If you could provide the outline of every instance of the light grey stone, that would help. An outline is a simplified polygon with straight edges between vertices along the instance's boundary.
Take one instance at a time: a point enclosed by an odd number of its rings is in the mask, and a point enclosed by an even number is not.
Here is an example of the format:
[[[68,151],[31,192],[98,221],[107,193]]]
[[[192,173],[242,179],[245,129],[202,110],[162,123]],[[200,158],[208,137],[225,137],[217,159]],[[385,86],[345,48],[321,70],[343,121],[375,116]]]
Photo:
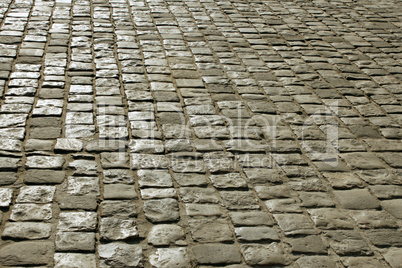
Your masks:
[[[150,264],[154,267],[159,268],[171,268],[169,267],[185,268],[190,267],[190,263],[187,256],[187,252],[186,248],[158,248],[154,254],[150,255],[149,260]]]
[[[111,217],[101,218],[100,229],[100,234],[102,239],[107,240],[123,240],[129,238],[136,237],[138,236],[138,232],[135,221],[132,219],[122,219]]]
[[[57,268],[72,268],[81,267],[92,268],[96,268],[96,258],[95,254],[70,253],[55,253],[54,256],[54,267]]]
[[[183,228],[177,225],[164,224],[161,224],[153,226],[148,235],[148,243],[149,243],[155,246],[161,246],[173,244],[182,244],[184,239],[185,239],[185,235],[183,229]]]
[[[158,222],[175,221],[179,219],[179,209],[177,200],[170,198],[166,198],[164,199],[160,199],[148,200],[144,201],[143,209],[146,217],[152,222]]]
[[[62,156],[28,156],[27,159],[26,165],[28,168],[49,169],[61,169],[65,161],[64,160]]]
[[[13,238],[18,239],[31,239],[29,240],[38,239],[45,239],[50,237],[52,230],[52,225],[48,223],[34,222],[8,222],[5,226],[2,236],[3,237]]]
[[[51,219],[52,217],[52,209],[51,204],[39,205],[41,204],[32,204],[26,203],[28,204],[16,204],[13,208],[10,216],[10,220],[17,221],[47,221]]]
[[[56,250],[59,251],[91,251],[91,252],[95,251],[95,233],[91,232],[58,232],[56,235]]]
[[[81,196],[90,195],[98,195],[100,194],[99,183],[99,179],[96,177],[78,177],[70,176],[67,180],[67,193],[71,195]]]
[[[53,200],[56,189],[56,187],[54,186],[22,186],[21,189],[16,201],[18,203],[51,203]]]
[[[241,246],[242,252],[247,264],[252,265],[286,265],[286,260],[285,255],[283,251],[278,243],[272,243],[267,245],[257,244],[245,244]]]
[[[97,214],[94,212],[62,212],[59,216],[59,223],[57,227],[58,231],[95,231],[95,230],[97,226]]]
[[[6,207],[10,206],[11,202],[12,201],[13,189],[9,188],[0,188],[0,207]]]
[[[142,249],[140,245],[129,244],[120,242],[114,242],[107,244],[102,244],[98,246],[98,250],[101,261],[100,267],[143,267],[143,260]]]
[[[54,149],[60,151],[74,152],[78,152],[82,150],[83,146],[83,142],[77,139],[59,138],[57,141]]]
[[[139,183],[140,187],[172,187],[173,185],[172,179],[171,176],[167,170],[140,170],[138,171]]]

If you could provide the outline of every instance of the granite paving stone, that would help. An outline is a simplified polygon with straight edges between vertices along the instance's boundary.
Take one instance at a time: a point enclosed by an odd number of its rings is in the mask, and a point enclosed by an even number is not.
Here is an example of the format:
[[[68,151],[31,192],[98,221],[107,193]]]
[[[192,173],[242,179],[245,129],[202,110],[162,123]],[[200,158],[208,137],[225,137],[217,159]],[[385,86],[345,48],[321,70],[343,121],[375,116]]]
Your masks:
[[[400,267],[402,203],[401,87],[402,75],[402,6],[399,0],[280,1],[190,0],[161,1],[129,0],[2,0],[0,7],[0,267],[162,267],[238,268],[253,267]]]

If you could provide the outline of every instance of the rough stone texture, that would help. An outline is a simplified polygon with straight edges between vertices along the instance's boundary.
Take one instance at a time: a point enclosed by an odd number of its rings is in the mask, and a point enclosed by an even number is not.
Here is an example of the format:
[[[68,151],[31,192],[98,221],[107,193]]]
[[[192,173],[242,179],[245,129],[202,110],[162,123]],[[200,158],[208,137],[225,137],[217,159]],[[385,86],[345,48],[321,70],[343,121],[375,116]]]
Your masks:
[[[336,268],[337,266],[335,262],[330,257],[324,256],[306,256],[300,258],[296,261],[297,265],[301,268],[316,267],[321,267]]]
[[[102,239],[109,240],[121,240],[138,236],[137,228],[134,220],[128,219],[126,220],[110,217],[106,218],[102,218],[100,224],[100,234]]]
[[[141,246],[137,245],[131,245],[119,242],[113,242],[115,243],[103,244],[99,245],[98,249],[102,267],[142,267],[142,261],[143,259]]]
[[[241,259],[241,255],[236,247],[232,245],[220,244],[203,244],[197,245],[192,247],[192,250],[195,256],[198,263],[203,264],[223,264],[236,263],[240,263]]]
[[[49,169],[61,169],[64,163],[64,161],[63,157],[59,156],[29,156],[27,159],[26,165],[28,168]]]
[[[8,207],[10,205],[12,200],[13,190],[8,188],[0,188],[0,207]]]
[[[233,241],[233,235],[229,225],[226,220],[213,217],[199,217],[195,218],[189,218],[189,225],[191,233],[193,240],[200,242],[222,242]]]
[[[95,255],[90,254],[72,253],[56,253],[54,256],[54,267],[63,268],[61,267],[69,268],[78,267],[76,266],[82,267],[95,268],[96,266],[96,260]]]
[[[183,228],[177,225],[173,225],[159,224],[160,225],[153,226],[153,227],[150,231],[148,237],[148,243],[157,246],[170,245],[171,243],[180,244],[184,242],[185,237],[184,233]]]
[[[402,260],[401,249],[399,248],[390,248],[385,250],[384,249],[383,255],[386,261],[394,268],[400,266]]]
[[[96,227],[97,221],[97,216],[95,212],[62,212],[59,216],[59,223],[57,227],[58,230],[63,231],[94,231]]]
[[[365,189],[356,189],[356,190],[334,191],[335,196],[336,196],[343,207],[347,209],[374,209],[378,208],[380,204],[379,203],[375,198],[373,195],[371,195],[369,191]]]
[[[241,1],[229,0],[188,1],[102,0],[1,0],[0,8],[0,267],[11,267],[219,267],[234,268],[257,267],[400,267],[402,203],[402,107],[402,45],[401,41],[402,13],[400,0]]]
[[[331,246],[337,254],[342,255],[371,255],[372,252],[367,244],[364,240],[363,237],[354,231],[347,230],[343,231],[338,230],[336,231],[330,231],[326,232],[326,236],[329,238],[329,242]]]
[[[32,169],[34,170],[28,170],[24,178],[24,182],[28,184],[57,184],[62,183],[65,177],[65,172],[63,171],[47,170],[38,170]]]
[[[187,252],[185,248],[158,248],[155,253],[150,256],[150,261],[149,259],[150,264],[154,267],[160,268],[165,267],[173,267],[184,268],[189,267],[190,264],[186,256],[187,256]]]
[[[56,250],[59,251],[94,251],[95,249],[95,233],[87,232],[58,232],[56,235]]]
[[[16,202],[19,203],[51,203],[53,200],[56,188],[57,187],[51,186],[25,186],[20,189],[20,193],[18,194]]]
[[[268,245],[252,244],[246,244],[241,246],[241,249],[247,264],[252,265],[282,265],[286,264],[286,259],[280,247],[277,243],[272,243]]]
[[[45,265],[52,262],[53,254],[54,251],[52,243],[46,242],[15,242],[2,247],[0,254],[0,263],[5,266],[30,265]]]
[[[175,221],[179,219],[179,211],[178,204],[177,200],[170,198],[164,198],[166,199],[154,200],[148,200],[144,202],[144,207],[143,207],[145,215],[150,221],[155,222]]]
[[[45,223],[23,222],[18,222],[14,223],[10,222],[6,224],[1,237],[5,237],[19,239],[27,239],[31,240],[40,239],[44,239],[48,238],[51,234],[52,229],[52,225]]]

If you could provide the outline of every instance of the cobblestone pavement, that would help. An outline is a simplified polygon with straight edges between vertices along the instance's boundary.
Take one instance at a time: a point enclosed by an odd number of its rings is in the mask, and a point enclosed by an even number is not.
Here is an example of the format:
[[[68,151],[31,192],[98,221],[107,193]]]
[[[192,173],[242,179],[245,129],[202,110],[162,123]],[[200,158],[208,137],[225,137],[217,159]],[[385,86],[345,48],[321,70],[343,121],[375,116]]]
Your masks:
[[[0,0],[0,15],[0,261],[0,267],[155,267],[159,268],[216,267],[292,267],[296,268],[327,267],[402,267],[402,105],[402,2],[397,0],[71,0]]]

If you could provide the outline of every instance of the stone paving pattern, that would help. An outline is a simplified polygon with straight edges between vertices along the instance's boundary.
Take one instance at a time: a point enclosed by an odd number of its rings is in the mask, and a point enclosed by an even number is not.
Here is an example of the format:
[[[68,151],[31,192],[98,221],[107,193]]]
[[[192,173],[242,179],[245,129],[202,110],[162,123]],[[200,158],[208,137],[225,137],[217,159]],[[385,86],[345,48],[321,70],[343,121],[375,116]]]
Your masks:
[[[396,0],[49,0],[2,0],[0,4],[0,239],[0,267],[201,267],[299,267],[402,267],[402,105],[402,2]]]

